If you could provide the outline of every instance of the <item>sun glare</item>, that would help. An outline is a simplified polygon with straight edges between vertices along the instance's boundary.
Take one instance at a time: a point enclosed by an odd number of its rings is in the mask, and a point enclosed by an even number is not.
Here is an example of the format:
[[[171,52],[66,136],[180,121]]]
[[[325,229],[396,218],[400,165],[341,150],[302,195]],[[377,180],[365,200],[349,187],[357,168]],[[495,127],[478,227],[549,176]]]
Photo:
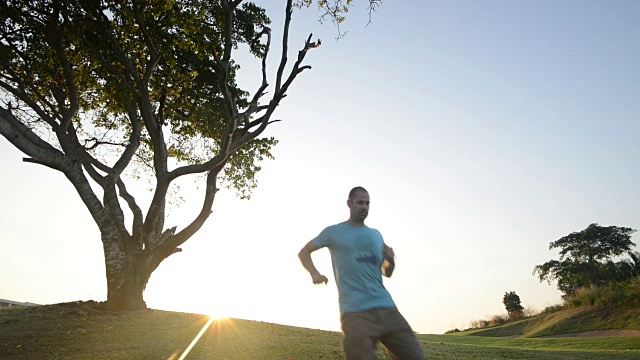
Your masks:
[[[238,330],[233,323],[232,319],[225,317],[218,317],[211,315],[207,321],[199,332],[194,338],[189,345],[180,356],[181,357],[177,358],[179,351],[177,351],[167,360],[184,360],[192,349],[198,342],[202,336],[210,327],[215,328],[216,333],[219,335],[221,331],[224,331],[225,329],[229,329],[237,333]]]
[[[213,322],[216,320],[214,317],[209,317],[208,321],[206,323],[189,345],[178,359],[179,360],[184,360],[188,354],[195,345]]]
[[[215,320],[226,320],[230,317],[224,313],[225,312],[220,309],[215,309],[213,310],[208,312],[209,317]]]

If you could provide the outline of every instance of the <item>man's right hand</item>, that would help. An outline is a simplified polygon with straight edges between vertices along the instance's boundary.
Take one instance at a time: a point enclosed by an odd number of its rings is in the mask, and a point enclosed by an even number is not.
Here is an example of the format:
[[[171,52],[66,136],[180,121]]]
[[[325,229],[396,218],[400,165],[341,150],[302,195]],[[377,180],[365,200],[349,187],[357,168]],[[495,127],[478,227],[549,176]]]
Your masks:
[[[313,273],[315,274],[311,274],[313,283],[315,284],[319,284],[323,283],[327,284],[328,282],[328,280],[326,276],[322,275],[319,273]]]

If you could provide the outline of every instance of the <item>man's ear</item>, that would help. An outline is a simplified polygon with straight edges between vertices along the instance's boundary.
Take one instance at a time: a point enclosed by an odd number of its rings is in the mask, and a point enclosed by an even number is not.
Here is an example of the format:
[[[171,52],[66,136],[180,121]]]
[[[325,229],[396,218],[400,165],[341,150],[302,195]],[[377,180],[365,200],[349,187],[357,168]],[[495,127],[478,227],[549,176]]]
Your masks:
[[[347,205],[350,209],[352,204],[351,199],[349,199],[348,198],[347,203]]]

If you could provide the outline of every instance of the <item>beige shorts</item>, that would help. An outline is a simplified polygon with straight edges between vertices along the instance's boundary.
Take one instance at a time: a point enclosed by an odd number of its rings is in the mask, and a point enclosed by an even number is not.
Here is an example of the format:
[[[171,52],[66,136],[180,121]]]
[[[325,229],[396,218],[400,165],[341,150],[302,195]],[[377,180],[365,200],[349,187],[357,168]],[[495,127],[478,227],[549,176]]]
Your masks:
[[[377,343],[382,343],[394,359],[411,360],[421,360],[425,358],[421,347],[415,335],[407,322],[396,308],[384,308],[344,314],[341,319],[343,335],[343,344],[346,360],[372,360],[377,359],[375,352]]]

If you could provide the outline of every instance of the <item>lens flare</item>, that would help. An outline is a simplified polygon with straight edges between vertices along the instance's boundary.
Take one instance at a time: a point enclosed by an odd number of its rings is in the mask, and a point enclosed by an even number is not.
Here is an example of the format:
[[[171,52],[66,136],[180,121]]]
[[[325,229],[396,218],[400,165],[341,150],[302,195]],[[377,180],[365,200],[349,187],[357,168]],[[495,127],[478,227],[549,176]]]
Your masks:
[[[178,360],[184,360],[188,354],[211,324],[214,320],[217,320],[213,317],[210,317],[206,324],[203,327],[193,340],[185,350],[182,354]]]
[[[239,329],[237,328],[232,319],[224,317],[217,317],[212,314],[202,328],[182,354],[177,360],[184,360],[192,349],[198,342],[202,336],[211,326],[213,324],[213,328],[215,332],[214,336],[218,336],[224,331],[232,331],[235,333],[240,333]],[[175,360],[177,355],[180,351],[176,351],[168,360]]]

